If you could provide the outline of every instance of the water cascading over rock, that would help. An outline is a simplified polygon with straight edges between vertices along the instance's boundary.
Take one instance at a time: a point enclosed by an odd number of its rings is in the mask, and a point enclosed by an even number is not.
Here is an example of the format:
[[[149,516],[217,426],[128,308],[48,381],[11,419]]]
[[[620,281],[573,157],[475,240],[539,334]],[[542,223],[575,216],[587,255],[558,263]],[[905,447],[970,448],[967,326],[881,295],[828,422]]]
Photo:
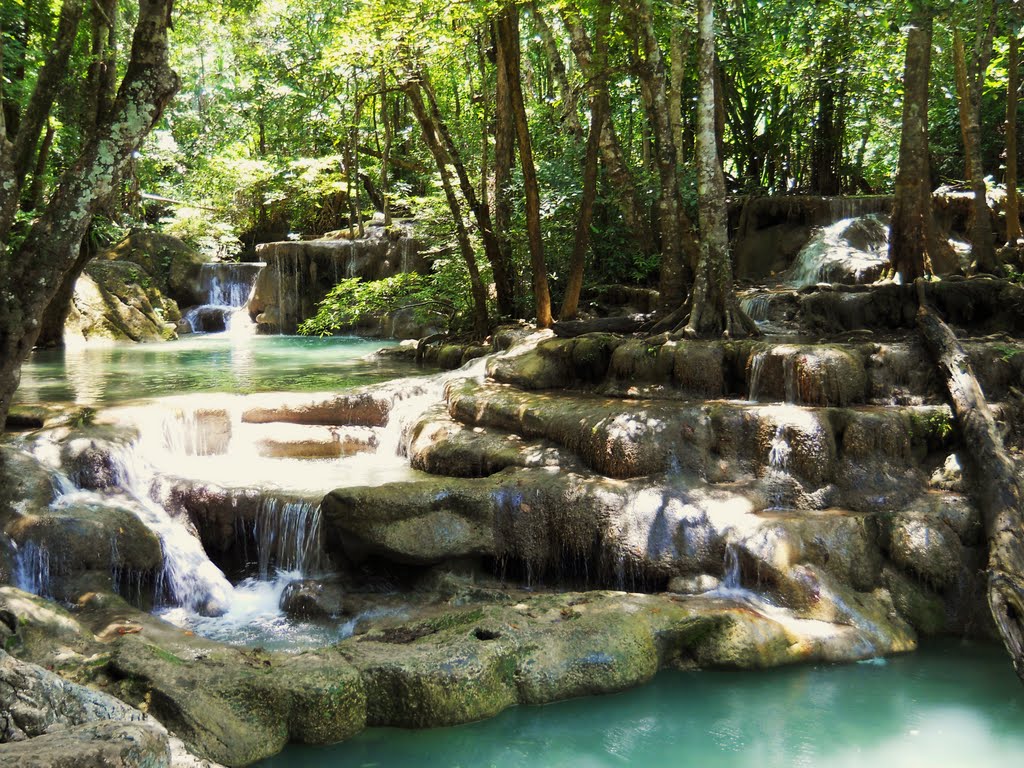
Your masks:
[[[205,303],[187,311],[183,319],[192,332],[221,332],[227,330],[239,330],[251,324],[244,309],[250,297],[253,287],[266,264],[261,262],[251,263],[238,263],[221,262],[201,265],[199,281],[206,296]]]

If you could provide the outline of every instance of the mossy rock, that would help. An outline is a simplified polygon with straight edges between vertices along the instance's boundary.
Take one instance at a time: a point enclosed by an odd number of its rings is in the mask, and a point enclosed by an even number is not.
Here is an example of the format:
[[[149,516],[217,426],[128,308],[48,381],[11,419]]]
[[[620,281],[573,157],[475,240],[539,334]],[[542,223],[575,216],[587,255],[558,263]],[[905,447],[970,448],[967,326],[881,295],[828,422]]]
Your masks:
[[[200,279],[201,266],[208,260],[178,238],[148,230],[136,230],[115,246],[101,254],[97,259],[130,262],[139,266],[157,290],[181,306],[192,306],[206,303],[206,294]]]

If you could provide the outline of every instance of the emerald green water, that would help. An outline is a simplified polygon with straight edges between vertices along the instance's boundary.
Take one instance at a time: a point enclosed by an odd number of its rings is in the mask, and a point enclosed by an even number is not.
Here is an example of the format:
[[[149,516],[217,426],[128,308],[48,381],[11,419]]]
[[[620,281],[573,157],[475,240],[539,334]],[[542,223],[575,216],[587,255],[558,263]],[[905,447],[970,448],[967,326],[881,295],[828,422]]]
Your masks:
[[[365,360],[367,355],[394,342],[346,337],[318,338],[290,336],[241,336],[218,334],[200,335],[162,344],[119,344],[108,346],[89,346],[61,351],[35,351],[23,370],[16,402],[28,404],[55,403],[77,403],[81,405],[111,405],[144,398],[200,392],[335,391],[416,373],[411,366],[391,361]]]
[[[541,707],[515,707],[490,720],[452,728],[417,731],[369,729],[348,742],[332,747],[293,747],[259,765],[263,768],[421,767],[610,767],[615,766],[728,768],[1007,768],[1024,765],[1024,691],[1000,647],[945,642],[906,656],[861,664],[789,668],[755,672],[661,673],[651,684],[619,695],[579,699]]]

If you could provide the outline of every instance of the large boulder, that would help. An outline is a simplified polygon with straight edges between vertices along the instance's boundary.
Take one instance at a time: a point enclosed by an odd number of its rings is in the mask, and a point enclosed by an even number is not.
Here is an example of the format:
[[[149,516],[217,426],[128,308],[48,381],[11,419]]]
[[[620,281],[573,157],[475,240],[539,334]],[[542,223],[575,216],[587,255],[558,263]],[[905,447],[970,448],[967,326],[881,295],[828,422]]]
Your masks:
[[[115,261],[132,263],[141,268],[156,290],[183,307],[206,303],[206,292],[200,276],[201,268],[207,260],[193,248],[177,238],[149,230],[136,230],[114,247],[99,255],[98,261]]]
[[[176,322],[182,317],[174,300],[164,295],[142,267],[132,262],[96,260],[89,265],[77,281],[65,327],[65,340],[94,341],[98,339],[144,342],[167,340],[175,337]]]

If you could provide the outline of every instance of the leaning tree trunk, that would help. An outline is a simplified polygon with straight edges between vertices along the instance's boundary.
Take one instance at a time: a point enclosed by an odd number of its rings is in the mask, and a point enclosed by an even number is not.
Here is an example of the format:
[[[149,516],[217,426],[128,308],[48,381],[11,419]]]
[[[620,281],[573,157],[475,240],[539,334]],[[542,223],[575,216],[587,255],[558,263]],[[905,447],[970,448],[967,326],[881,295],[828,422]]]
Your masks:
[[[16,250],[6,246],[9,229],[0,229],[0,430],[4,426],[13,396],[20,382],[21,366],[30,353],[38,335],[43,312],[78,255],[79,245],[97,207],[109,197],[115,177],[122,171],[179,86],[179,80],[169,66],[167,37],[173,0],[141,0],[128,64],[117,96],[109,114],[83,147],[80,157],[65,172],[48,204]],[[0,188],[16,192],[18,186],[11,144],[3,140],[0,144]]]
[[[403,84],[403,90],[415,116],[420,125],[424,141],[435,160],[436,165],[452,218],[457,240],[469,275],[474,308],[474,332],[481,339],[485,337],[489,330],[489,323],[486,292],[476,261],[475,255],[463,217],[463,213],[456,194],[450,170],[451,158],[426,107],[420,91],[420,83],[414,80],[410,80]]]
[[[969,357],[951,330],[925,302],[923,282],[918,281],[919,300],[918,324],[926,345],[944,377],[963,443],[976,500],[982,514],[989,547],[987,571],[987,590],[989,607],[1005,647],[1011,658],[1018,676],[1024,683],[1024,517],[1021,504],[1024,496],[1013,465],[1000,439],[992,413],[970,364]]]
[[[725,183],[717,146],[715,111],[715,53],[713,0],[698,0],[699,55],[698,59],[699,91],[697,114],[697,159],[699,219],[701,238],[701,252],[693,287],[690,314],[683,332],[688,337],[723,333],[728,336],[758,335],[757,326],[741,309],[733,287],[732,267],[728,244],[726,194]]]

